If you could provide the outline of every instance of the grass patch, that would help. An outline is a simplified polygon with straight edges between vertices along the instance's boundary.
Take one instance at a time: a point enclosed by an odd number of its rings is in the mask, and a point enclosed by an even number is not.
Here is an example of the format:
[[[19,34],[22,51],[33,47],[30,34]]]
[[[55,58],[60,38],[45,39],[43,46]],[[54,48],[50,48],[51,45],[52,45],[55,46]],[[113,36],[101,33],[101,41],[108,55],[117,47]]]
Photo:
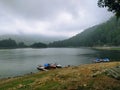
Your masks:
[[[103,50],[120,50],[120,47],[93,47],[94,49]]]
[[[35,90],[57,90],[57,88],[61,85],[57,82],[49,82],[49,81],[44,84],[45,85],[40,86],[36,86]]]

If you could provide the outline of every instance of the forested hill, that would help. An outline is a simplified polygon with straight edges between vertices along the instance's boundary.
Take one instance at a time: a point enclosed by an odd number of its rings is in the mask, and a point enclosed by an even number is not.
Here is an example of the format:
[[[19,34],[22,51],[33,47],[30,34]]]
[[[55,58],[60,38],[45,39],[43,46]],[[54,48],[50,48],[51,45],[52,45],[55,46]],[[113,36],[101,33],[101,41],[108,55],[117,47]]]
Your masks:
[[[76,35],[76,36],[70,38],[62,41],[56,41],[52,43],[49,44],[50,47],[72,47],[87,46],[105,46],[103,45],[112,46],[116,46],[120,45],[120,20],[118,20],[117,22],[116,17],[112,17],[111,19],[106,22],[99,25],[97,25],[87,29],[81,33]]]
[[[0,40],[0,49],[7,49],[20,48],[46,48],[48,46],[45,44],[40,42],[36,43],[34,43],[28,46],[23,43],[25,42],[16,43],[16,41],[9,38],[10,39]]]

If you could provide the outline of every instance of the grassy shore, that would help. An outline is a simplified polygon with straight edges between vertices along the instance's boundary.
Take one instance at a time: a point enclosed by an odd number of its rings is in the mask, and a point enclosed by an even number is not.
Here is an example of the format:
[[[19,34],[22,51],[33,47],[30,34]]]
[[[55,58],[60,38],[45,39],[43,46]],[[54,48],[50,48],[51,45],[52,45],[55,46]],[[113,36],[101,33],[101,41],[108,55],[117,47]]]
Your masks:
[[[105,50],[120,50],[120,47],[93,47],[94,49]]]
[[[19,77],[17,77],[6,79],[1,79],[0,82],[0,90],[119,90],[120,88],[120,80],[118,80],[110,76],[109,76],[105,73],[107,69],[117,66],[120,66],[120,62],[110,62],[106,63],[102,63],[88,64],[77,66],[73,66],[60,69],[58,69],[47,71],[40,72],[33,74],[23,76]]]

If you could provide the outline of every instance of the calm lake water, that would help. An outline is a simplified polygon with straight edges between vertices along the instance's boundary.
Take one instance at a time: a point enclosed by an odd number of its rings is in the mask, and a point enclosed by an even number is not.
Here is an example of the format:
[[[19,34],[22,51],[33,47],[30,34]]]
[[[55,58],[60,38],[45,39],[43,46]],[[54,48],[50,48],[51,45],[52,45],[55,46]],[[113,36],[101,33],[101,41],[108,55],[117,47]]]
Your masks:
[[[32,72],[38,72],[37,68],[36,70],[37,65],[47,63],[58,63],[64,66],[69,65],[78,65],[83,64],[92,63],[93,60],[98,57],[100,58],[104,58],[107,57],[111,59],[112,60],[116,60],[114,61],[120,60],[120,51],[116,51],[96,50],[88,48],[52,48],[38,49],[34,49],[28,48],[30,49],[0,49],[0,78],[9,77],[20,75],[26,74]]]

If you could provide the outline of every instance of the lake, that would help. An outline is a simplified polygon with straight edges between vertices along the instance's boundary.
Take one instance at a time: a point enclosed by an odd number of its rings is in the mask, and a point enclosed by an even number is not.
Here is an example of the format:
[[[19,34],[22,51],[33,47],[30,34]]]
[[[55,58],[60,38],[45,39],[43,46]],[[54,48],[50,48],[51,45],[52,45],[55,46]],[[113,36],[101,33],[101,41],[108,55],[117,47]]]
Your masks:
[[[41,64],[42,66],[45,63],[56,63],[60,64],[64,66],[69,65],[76,65],[92,63],[93,60],[98,57],[99,58],[103,58],[107,57],[115,61],[120,60],[120,51],[115,51],[101,50],[97,50],[89,48],[51,48],[37,49],[28,48],[24,49],[0,49],[0,78],[9,77],[15,76],[22,75],[32,72],[38,72],[37,68],[36,70],[37,65]]]

